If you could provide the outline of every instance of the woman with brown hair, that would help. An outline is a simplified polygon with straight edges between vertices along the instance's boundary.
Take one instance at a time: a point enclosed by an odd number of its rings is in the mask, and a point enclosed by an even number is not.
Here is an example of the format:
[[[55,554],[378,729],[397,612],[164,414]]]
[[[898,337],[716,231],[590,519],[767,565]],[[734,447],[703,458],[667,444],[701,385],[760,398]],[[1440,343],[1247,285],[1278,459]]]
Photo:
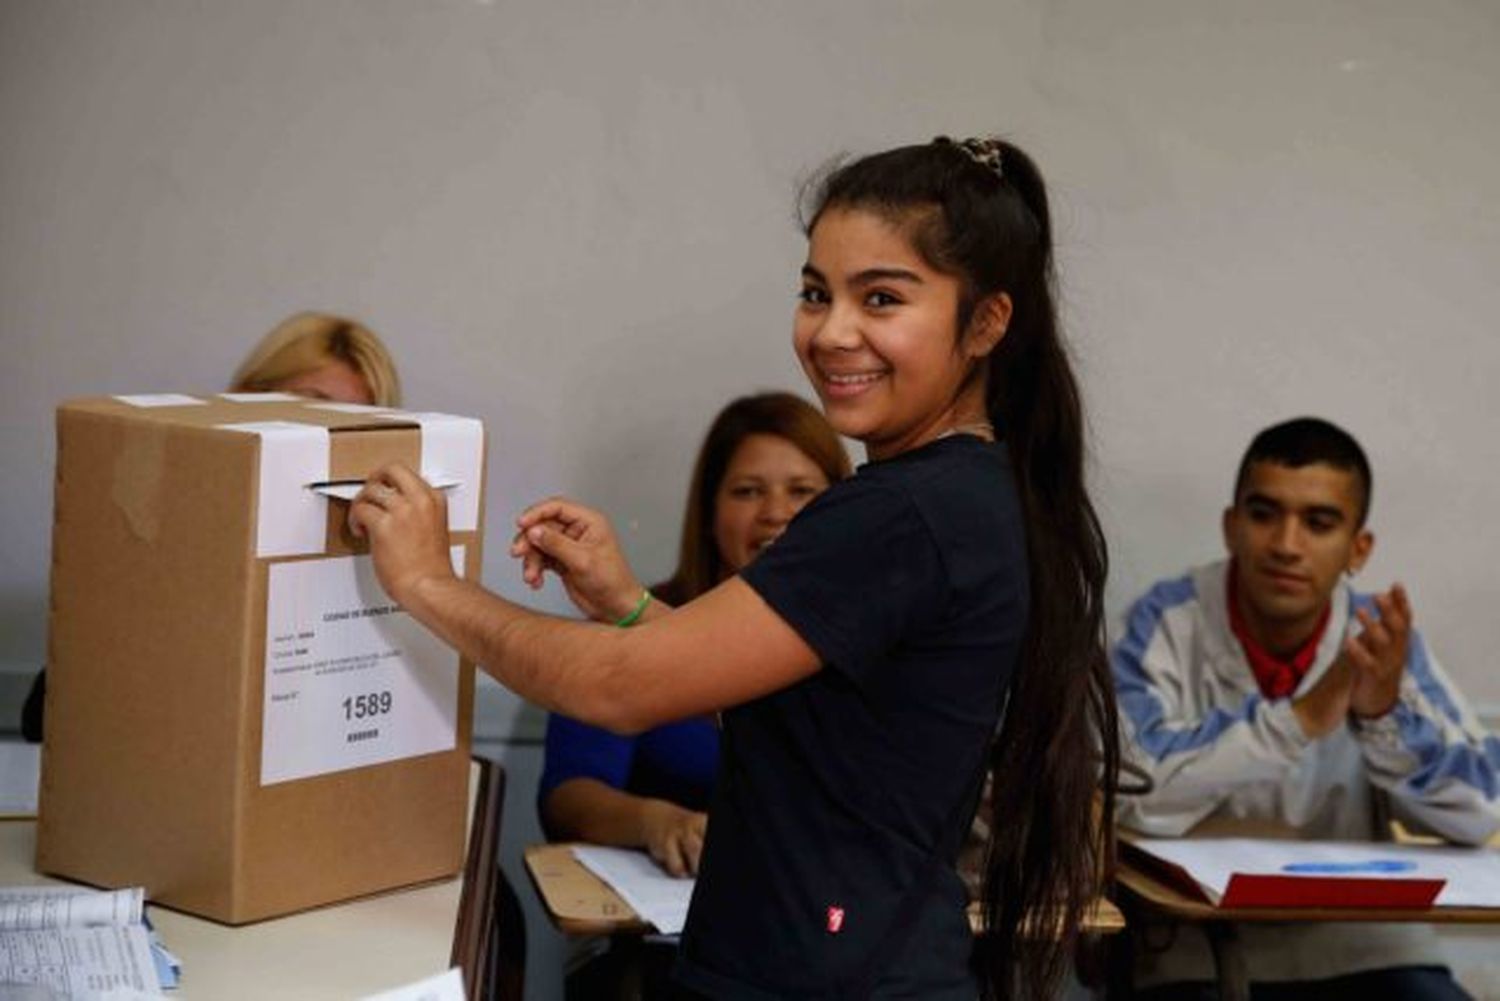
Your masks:
[[[685,604],[748,565],[760,551],[770,545],[805,503],[850,472],[848,456],[826,419],[808,403],[790,393],[766,393],[736,399],[721,411],[708,431],[694,467],[683,526],[678,564],[672,576],[651,589],[653,596],[672,605]],[[696,872],[718,748],[718,731],[712,717],[694,717],[625,738],[554,713],[549,722],[539,805],[544,826],[551,837],[646,849],[669,871],[680,876]]]
[[[655,598],[672,605],[686,603],[742,569],[773,541],[805,503],[850,472],[849,459],[835,432],[817,410],[791,393],[767,393],[735,399],[718,414],[700,447],[689,489],[677,566],[671,577],[650,589]],[[634,736],[620,736],[556,713],[549,718],[544,769],[537,798],[543,825],[551,838],[646,849],[666,870],[680,876],[696,873],[707,821],[706,813],[719,756],[719,729],[713,716],[699,716],[659,726]],[[676,947],[648,946],[625,955],[612,952],[594,958],[568,975],[568,997],[600,997],[618,993],[625,962],[635,961],[646,998],[670,993],[664,982]]]

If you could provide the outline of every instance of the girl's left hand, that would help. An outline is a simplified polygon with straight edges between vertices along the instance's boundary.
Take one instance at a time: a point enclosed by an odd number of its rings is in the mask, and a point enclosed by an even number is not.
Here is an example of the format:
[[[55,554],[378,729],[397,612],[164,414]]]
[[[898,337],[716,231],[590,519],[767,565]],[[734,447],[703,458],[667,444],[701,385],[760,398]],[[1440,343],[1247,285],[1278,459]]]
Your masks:
[[[549,570],[557,574],[575,605],[587,616],[601,622],[615,622],[632,613],[644,590],[626,561],[608,519],[598,511],[564,498],[551,498],[528,507],[517,520],[518,530],[509,553],[522,561],[522,578],[533,590],[542,587],[544,572]]]
[[[454,579],[449,544],[445,495],[429,486],[419,475],[400,463],[386,466],[371,475],[351,504],[348,521],[354,536],[368,539],[377,575],[388,595],[402,605],[409,605],[412,596],[425,579]]]

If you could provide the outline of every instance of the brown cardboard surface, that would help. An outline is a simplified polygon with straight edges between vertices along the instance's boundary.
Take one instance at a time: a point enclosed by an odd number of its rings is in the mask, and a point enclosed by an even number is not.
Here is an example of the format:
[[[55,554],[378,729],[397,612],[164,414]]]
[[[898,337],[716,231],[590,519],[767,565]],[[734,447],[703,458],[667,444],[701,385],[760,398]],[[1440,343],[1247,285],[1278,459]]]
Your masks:
[[[214,424],[293,419],[331,427],[331,478],[359,478],[387,461],[419,465],[419,428],[293,404],[237,404],[222,400],[198,407],[134,408],[111,399],[68,403],[59,410],[46,742],[43,753],[37,865],[46,872],[104,886],[143,885],[156,902],[231,923],[245,922],[455,873],[461,868],[474,679],[472,664],[460,666],[457,747],[448,751],[264,786],[259,783],[268,572],[274,561],[254,556],[259,438],[214,428]],[[342,524],[348,505],[331,502],[326,551],[294,559],[365,552]],[[481,531],[454,534],[453,543],[465,545],[466,574],[478,576]]]

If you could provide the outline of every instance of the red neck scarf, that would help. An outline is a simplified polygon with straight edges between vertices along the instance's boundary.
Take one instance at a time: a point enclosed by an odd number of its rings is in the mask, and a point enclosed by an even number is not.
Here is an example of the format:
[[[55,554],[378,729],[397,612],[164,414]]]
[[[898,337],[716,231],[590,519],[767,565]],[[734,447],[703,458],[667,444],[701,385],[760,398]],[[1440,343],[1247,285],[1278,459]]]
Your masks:
[[[1228,570],[1228,605],[1231,630],[1240,642],[1261,691],[1268,698],[1285,698],[1291,696],[1313,663],[1320,643],[1327,627],[1331,611],[1331,602],[1325,607],[1317,625],[1309,639],[1288,657],[1282,658],[1268,651],[1254,639],[1246,622],[1238,600],[1237,567],[1232,560]]]

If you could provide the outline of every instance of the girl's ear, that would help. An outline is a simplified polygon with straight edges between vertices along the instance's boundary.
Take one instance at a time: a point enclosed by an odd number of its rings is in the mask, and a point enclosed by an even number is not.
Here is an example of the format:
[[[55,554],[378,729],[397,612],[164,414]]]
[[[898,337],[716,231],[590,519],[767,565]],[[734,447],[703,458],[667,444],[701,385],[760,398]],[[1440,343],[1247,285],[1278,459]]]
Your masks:
[[[964,347],[969,358],[978,359],[988,356],[1002,340],[1007,330],[1013,311],[1013,303],[1008,293],[1000,292],[986,298],[977,305],[972,318]]]

